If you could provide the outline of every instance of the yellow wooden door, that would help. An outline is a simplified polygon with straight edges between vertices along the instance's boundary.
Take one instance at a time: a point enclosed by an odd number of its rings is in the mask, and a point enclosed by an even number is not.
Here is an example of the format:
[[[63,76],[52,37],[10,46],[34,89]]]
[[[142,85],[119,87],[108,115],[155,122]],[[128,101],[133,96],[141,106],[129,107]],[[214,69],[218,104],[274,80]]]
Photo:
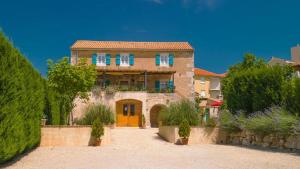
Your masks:
[[[138,127],[139,125],[141,112],[142,110],[142,106],[140,102],[133,100],[123,100],[125,101],[120,101],[118,102],[116,107],[117,115],[117,126],[124,127],[126,126],[131,127]]]

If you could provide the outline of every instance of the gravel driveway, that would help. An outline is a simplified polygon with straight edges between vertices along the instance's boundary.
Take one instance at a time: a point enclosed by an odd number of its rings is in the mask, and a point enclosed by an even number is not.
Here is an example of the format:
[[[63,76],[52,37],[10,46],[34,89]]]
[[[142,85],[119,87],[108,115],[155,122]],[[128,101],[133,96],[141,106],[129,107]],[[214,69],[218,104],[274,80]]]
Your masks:
[[[191,168],[200,169],[268,169],[300,169],[300,156],[294,154],[274,152],[231,146],[217,145],[198,145],[180,146],[169,143],[162,140],[156,135],[157,129],[119,128],[112,130],[112,144],[100,147],[58,147],[52,148],[40,147],[8,166],[6,168],[30,169],[28,168],[39,169],[58,169],[62,168],[87,169],[97,168],[98,169],[117,169],[121,168],[136,169],[187,169]]]

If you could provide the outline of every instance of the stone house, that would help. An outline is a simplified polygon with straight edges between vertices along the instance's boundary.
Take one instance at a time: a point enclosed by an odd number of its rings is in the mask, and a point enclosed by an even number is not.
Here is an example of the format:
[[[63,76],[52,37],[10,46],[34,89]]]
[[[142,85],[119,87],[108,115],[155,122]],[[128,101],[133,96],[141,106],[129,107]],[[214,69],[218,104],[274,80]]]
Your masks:
[[[201,98],[201,100],[200,107],[204,109],[208,109],[209,111],[212,116],[217,116],[218,110],[219,105],[222,103],[223,98],[221,90],[221,81],[225,76],[225,74],[219,74],[211,72],[208,71],[203,69],[198,68],[194,68],[194,82],[195,96]]]
[[[268,64],[270,65],[274,65],[278,64],[279,65],[290,65],[294,68],[295,72],[295,76],[300,77],[300,45],[298,45],[296,46],[291,48],[291,60],[287,60],[275,57],[273,57],[269,60]]]
[[[77,40],[71,47],[71,64],[76,65],[81,58],[85,58],[88,64],[95,64],[98,73],[96,86],[100,90],[97,96],[92,94],[88,103],[84,103],[77,99],[75,109],[73,110],[74,118],[78,118],[82,116],[87,105],[94,103],[103,103],[111,107],[116,116],[116,126],[125,126],[136,127],[141,126],[142,118],[143,114],[146,121],[146,126],[156,127],[158,124],[157,119],[158,113],[162,107],[183,98],[194,100],[193,72],[194,66],[194,50],[188,42],[132,42],[110,41],[99,41]],[[105,92],[114,89],[114,93]]]

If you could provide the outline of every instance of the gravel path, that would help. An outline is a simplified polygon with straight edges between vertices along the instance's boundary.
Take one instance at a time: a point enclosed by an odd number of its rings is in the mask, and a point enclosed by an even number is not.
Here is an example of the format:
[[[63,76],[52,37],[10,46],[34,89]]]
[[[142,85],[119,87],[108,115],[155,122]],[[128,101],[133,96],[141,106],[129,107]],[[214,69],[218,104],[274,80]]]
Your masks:
[[[300,156],[294,154],[264,151],[232,146],[216,145],[198,145],[180,146],[165,142],[156,135],[157,129],[119,128],[112,130],[112,144],[100,147],[58,147],[54,148],[46,147],[40,147],[9,166],[6,168],[29,169],[62,169],[66,168],[83,169],[90,169],[94,168],[101,169],[117,169],[121,168],[136,169],[159,169],[187,169],[191,168],[200,169],[268,169],[300,169]]]

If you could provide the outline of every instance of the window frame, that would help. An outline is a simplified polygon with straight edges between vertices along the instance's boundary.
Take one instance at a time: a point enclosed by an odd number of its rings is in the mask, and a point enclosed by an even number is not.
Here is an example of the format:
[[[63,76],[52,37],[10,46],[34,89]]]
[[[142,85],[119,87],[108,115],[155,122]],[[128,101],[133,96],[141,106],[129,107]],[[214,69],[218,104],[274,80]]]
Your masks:
[[[169,67],[169,53],[160,53],[160,66],[163,67]]]
[[[130,61],[129,62],[130,59],[129,53],[121,53],[120,56],[120,66],[127,67],[131,66],[130,65],[130,62],[129,64]],[[126,61],[127,59],[127,63],[123,62],[123,59],[121,58],[126,57],[127,57]]]
[[[206,77],[202,76],[199,78],[201,84],[205,84],[206,82]]]
[[[106,62],[106,54],[104,53],[97,53],[96,64],[98,66],[106,66],[107,65]]]
[[[168,81],[160,81],[160,90],[164,90],[168,89]],[[164,86],[164,87],[163,88],[163,86]]]

